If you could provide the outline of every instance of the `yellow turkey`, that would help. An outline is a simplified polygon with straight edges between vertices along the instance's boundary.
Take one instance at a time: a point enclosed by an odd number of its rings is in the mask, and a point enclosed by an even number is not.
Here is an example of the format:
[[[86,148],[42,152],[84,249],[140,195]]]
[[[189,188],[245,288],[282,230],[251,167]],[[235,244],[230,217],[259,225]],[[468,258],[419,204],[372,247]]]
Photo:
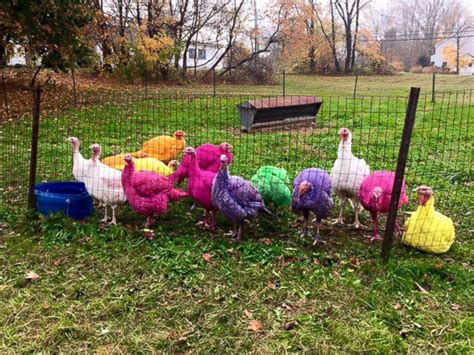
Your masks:
[[[179,164],[177,160],[172,160],[167,164],[165,164],[159,160],[154,158],[147,157],[145,158],[132,158],[134,162],[135,171],[146,171],[153,172],[159,174],[163,176],[170,176],[177,168]],[[125,164],[121,164],[113,166],[113,168],[120,170],[124,169]]]
[[[402,243],[430,253],[438,254],[447,252],[453,243],[455,238],[455,231],[453,221],[448,217],[436,211],[434,207],[435,200],[433,196],[433,191],[431,187],[425,186],[421,186],[416,189],[417,194],[418,192],[419,205],[417,209],[406,222],[405,226],[406,231],[402,239]]]

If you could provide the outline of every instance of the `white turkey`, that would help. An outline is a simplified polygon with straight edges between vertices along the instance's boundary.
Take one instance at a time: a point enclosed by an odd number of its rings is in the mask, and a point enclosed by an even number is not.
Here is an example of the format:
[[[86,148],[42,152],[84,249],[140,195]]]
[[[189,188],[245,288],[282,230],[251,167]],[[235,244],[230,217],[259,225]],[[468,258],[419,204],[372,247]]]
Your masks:
[[[73,155],[73,170],[72,172],[75,179],[80,182],[84,182],[87,175],[89,169],[92,165],[92,159],[85,159],[82,155],[79,150],[80,142],[77,137],[70,137],[65,140],[70,143],[71,143]]]
[[[370,169],[364,159],[360,159],[354,156],[351,151],[352,141],[352,135],[348,128],[341,128],[338,133],[340,137],[340,141],[338,149],[338,155],[330,174],[332,187],[336,194],[340,200],[340,209],[338,218],[334,222],[334,224],[344,224],[343,217],[343,213],[346,202],[350,200],[355,210],[355,219],[352,225],[356,228],[363,227],[359,220],[359,214],[361,207],[358,195],[362,182],[366,176],[370,175]]]
[[[116,209],[118,205],[126,202],[126,197],[123,188],[121,178],[121,172],[102,163],[99,160],[102,148],[99,144],[94,144],[91,146],[92,154],[92,163],[88,170],[84,183],[85,183],[87,191],[104,206],[105,212],[103,222],[108,222],[108,212],[107,207],[111,205],[112,215],[111,224],[116,224]]]

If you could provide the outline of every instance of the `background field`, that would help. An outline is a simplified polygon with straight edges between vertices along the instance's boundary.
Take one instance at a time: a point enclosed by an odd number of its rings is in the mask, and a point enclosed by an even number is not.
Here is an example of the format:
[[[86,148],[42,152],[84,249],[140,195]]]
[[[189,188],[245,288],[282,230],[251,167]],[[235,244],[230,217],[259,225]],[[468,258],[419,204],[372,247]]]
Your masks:
[[[27,119],[1,125],[1,159],[4,165],[0,177],[3,198],[0,208],[3,238],[0,251],[3,267],[0,277],[0,347],[22,351],[144,351],[155,349],[174,351],[325,351],[426,351],[470,352],[473,320],[469,316],[472,288],[472,128],[473,104],[469,90],[474,88],[473,77],[439,76],[439,90],[467,90],[438,95],[436,105],[431,104],[429,95],[421,97],[406,179],[410,189],[424,182],[435,187],[438,209],[452,214],[458,229],[457,242],[448,254],[436,257],[402,247],[396,248],[387,268],[379,262],[379,245],[367,243],[368,232],[326,226],[322,232],[326,245],[313,247],[310,239],[301,239],[295,217],[286,211],[275,221],[261,221],[245,228],[245,240],[237,245],[222,234],[231,226],[220,218],[217,233],[201,232],[194,225],[202,212],[189,210],[190,200],[174,205],[170,213],[157,222],[155,240],[146,241],[141,230],[142,219],[127,207],[120,208],[118,227],[100,226],[100,212],[85,224],[59,217],[34,219],[20,207],[26,187],[30,128]],[[91,143],[98,142],[104,146],[104,155],[139,149],[140,143],[153,136],[184,128],[190,145],[227,140],[234,145],[236,159],[231,172],[249,178],[260,165],[271,164],[286,167],[292,179],[301,168],[316,166],[330,169],[336,156],[338,127],[347,126],[354,132],[353,153],[367,160],[373,169],[394,169],[409,86],[431,87],[430,76],[406,75],[360,78],[359,95],[401,96],[351,99],[353,78],[338,78],[288,76],[287,94],[321,95],[325,103],[312,129],[242,134],[235,105],[258,94],[277,94],[281,87],[219,87],[219,97],[189,93],[209,91],[210,87],[174,87],[159,91],[151,86],[144,101],[143,88],[101,99],[96,92],[95,103],[79,109],[56,112],[43,117],[40,142],[39,180],[72,179],[70,148],[63,138],[74,134],[83,140],[83,155]],[[248,328],[251,319],[261,320],[263,330],[256,332]],[[33,270],[41,277],[35,281],[24,279],[27,272]],[[412,196],[411,203],[402,214],[416,207]],[[206,253],[211,255],[210,263],[202,257]]]

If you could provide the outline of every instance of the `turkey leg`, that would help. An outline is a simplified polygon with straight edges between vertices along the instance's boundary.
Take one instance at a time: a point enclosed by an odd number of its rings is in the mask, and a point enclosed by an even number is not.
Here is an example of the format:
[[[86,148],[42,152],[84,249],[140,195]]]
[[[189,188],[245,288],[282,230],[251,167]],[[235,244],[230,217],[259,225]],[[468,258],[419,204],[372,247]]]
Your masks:
[[[372,215],[373,227],[373,231],[372,236],[370,239],[371,243],[372,242],[382,239],[381,238],[378,232],[378,217],[377,212],[372,212],[371,215]]]
[[[112,219],[110,223],[110,224],[115,225],[117,224],[116,217],[116,210],[117,206],[113,206],[115,205],[111,206],[112,212]]]
[[[105,211],[104,218],[100,221],[106,223],[108,220],[108,215],[107,204],[104,203],[104,209]]]
[[[347,201],[347,198],[345,197],[341,198],[340,199],[340,204],[341,202],[339,214],[338,218],[332,221],[331,224],[335,225],[338,224],[344,224],[343,217],[344,208]]]
[[[313,245],[315,245],[321,240],[320,233],[320,226],[321,220],[318,219],[316,223],[316,235],[314,236],[314,240]]]
[[[360,206],[360,202],[356,202],[358,203],[354,203],[355,215],[354,223],[349,225],[352,226],[357,229],[362,228],[367,228],[362,224],[361,224],[359,220]]]

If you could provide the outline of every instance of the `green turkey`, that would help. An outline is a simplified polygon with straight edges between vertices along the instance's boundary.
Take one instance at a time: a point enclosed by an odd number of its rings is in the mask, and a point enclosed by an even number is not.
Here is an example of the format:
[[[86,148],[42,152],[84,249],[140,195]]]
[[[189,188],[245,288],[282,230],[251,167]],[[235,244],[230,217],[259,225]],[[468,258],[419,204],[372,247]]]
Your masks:
[[[273,204],[275,208],[286,207],[290,205],[291,199],[291,192],[287,185],[289,182],[288,174],[285,169],[272,166],[262,166],[257,171],[255,175],[251,178],[251,182],[256,186],[263,198],[266,205]]]

